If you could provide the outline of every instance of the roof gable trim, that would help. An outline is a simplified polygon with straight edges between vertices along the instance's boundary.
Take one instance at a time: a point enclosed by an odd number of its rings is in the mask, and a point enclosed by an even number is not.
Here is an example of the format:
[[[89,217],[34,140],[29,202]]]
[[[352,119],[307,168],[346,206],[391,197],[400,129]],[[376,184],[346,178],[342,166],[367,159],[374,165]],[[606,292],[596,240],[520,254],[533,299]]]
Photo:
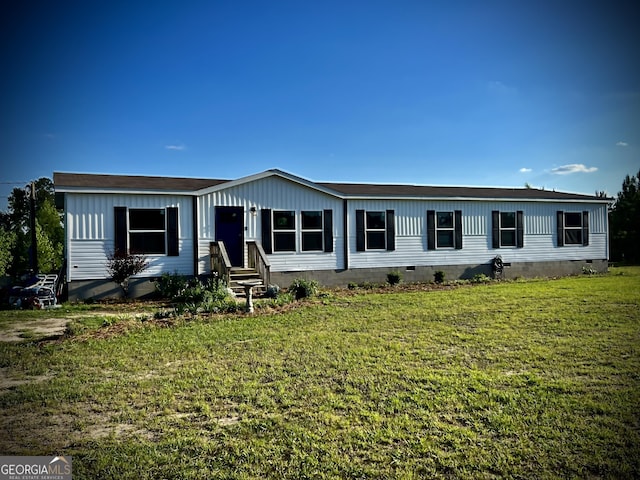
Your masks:
[[[257,174],[247,176],[221,184],[201,189],[195,192],[199,196],[223,190],[248,183],[275,176],[317,191],[339,198],[345,198],[344,195],[337,191],[319,184],[277,169],[270,169]]]

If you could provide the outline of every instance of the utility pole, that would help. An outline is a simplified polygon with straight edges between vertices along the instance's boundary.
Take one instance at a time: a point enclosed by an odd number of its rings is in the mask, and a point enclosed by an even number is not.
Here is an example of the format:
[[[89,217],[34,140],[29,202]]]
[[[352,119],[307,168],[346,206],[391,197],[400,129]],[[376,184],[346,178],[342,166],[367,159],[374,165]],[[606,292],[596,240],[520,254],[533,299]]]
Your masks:
[[[31,242],[31,253],[30,257],[31,263],[31,269],[33,274],[36,275],[39,273],[38,268],[37,238],[36,233],[36,204],[35,183],[31,181],[30,196],[30,220]]]

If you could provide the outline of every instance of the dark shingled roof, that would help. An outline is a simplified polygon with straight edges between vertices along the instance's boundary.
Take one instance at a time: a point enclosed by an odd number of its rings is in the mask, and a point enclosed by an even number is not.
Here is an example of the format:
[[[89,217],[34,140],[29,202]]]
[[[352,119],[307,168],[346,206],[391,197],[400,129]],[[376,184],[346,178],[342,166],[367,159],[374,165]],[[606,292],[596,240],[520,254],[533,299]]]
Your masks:
[[[193,191],[221,184],[228,180],[210,179],[141,176],[115,175],[65,173],[54,172],[54,185],[57,187],[76,187],[95,188],[124,189],[182,191]]]
[[[397,197],[401,196],[412,197],[424,197],[431,198],[435,197],[480,198],[540,199],[565,200],[593,200],[595,196],[544,190],[532,188],[464,187],[444,186],[429,186],[394,184],[367,184],[345,183],[316,183],[319,185],[336,191],[347,196],[356,196]]]
[[[369,197],[464,198],[490,198],[562,200],[595,200],[596,196],[536,189],[532,188],[499,188],[475,187],[434,186],[390,184],[341,183],[325,182],[311,182],[321,187],[332,190],[345,197],[354,196]],[[93,189],[122,189],[164,191],[179,191],[192,192],[229,182],[229,180],[213,179],[118,175],[64,173],[54,172],[54,184],[56,188],[75,187]]]

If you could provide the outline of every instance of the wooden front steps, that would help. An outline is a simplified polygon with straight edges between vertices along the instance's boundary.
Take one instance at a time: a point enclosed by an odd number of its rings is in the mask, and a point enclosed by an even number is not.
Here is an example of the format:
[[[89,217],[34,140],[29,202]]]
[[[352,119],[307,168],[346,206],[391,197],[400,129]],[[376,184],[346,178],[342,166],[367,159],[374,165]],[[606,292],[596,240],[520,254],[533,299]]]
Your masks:
[[[244,282],[259,282],[259,284],[253,288],[253,295],[260,296],[266,291],[266,287],[263,283],[260,275],[257,270],[249,268],[232,267],[230,271],[230,276],[229,287],[234,293],[237,298],[245,298],[245,288],[239,283]]]

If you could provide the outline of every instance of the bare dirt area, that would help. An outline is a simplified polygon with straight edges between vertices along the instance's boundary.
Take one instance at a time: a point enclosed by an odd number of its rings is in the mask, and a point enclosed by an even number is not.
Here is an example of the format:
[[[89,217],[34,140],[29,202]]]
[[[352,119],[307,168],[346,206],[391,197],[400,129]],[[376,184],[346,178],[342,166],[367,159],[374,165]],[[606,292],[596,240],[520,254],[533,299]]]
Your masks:
[[[0,330],[0,342],[18,342],[23,341],[28,338],[47,338],[63,336],[71,319],[65,318],[49,318],[47,319],[30,320],[27,322],[15,322],[4,329]]]
[[[152,440],[156,437],[154,433],[131,424],[125,424],[112,421],[108,414],[94,412],[89,405],[78,404],[68,411],[63,413],[44,410],[27,414],[18,409],[0,413],[0,428],[7,434],[0,439],[0,451],[16,454],[33,454],[33,452],[42,452],[55,451],[90,439],[95,440],[107,437],[122,438],[135,436],[148,440]]]
[[[0,393],[4,390],[12,388],[21,385],[31,383],[41,382],[53,378],[49,375],[31,376],[22,378],[15,378],[10,376],[7,368],[0,368]]]

